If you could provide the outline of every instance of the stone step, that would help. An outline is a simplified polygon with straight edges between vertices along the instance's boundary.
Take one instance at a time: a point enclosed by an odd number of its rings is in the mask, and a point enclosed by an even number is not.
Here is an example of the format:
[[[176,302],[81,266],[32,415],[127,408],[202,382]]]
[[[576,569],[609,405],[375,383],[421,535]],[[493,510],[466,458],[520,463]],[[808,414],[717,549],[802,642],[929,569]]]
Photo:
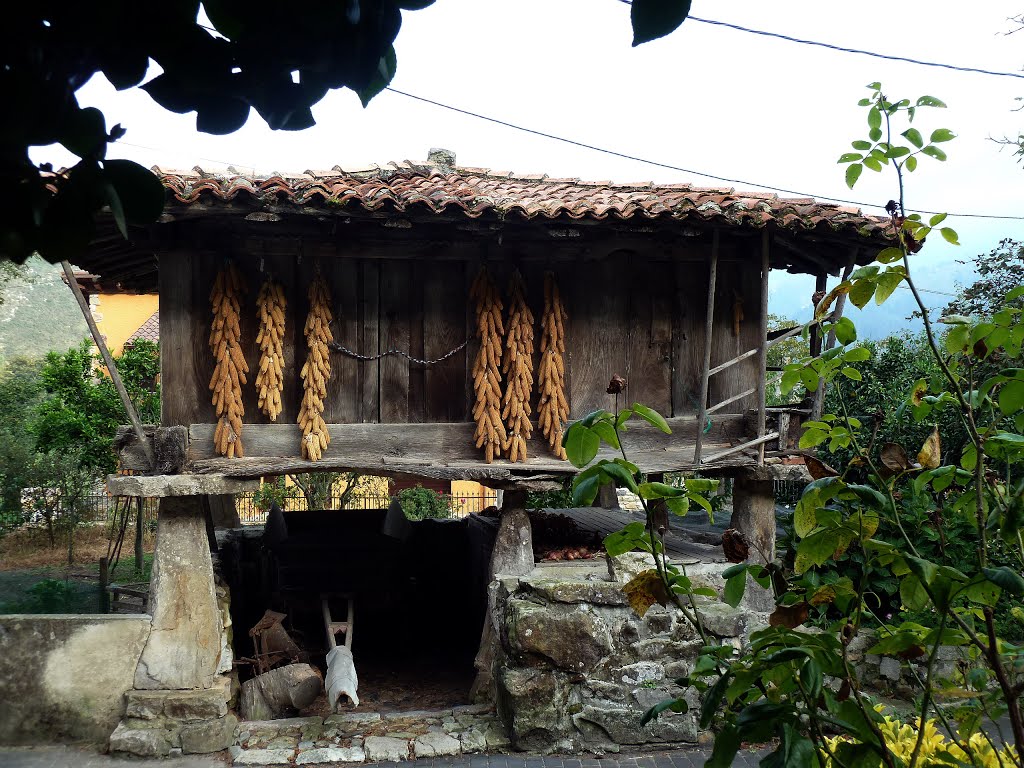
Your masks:
[[[510,745],[506,731],[491,709],[485,706],[465,706],[446,710],[387,713],[342,713],[323,718],[316,717],[242,722],[230,754],[235,765],[293,765],[398,761],[420,758],[466,755],[507,749]]]

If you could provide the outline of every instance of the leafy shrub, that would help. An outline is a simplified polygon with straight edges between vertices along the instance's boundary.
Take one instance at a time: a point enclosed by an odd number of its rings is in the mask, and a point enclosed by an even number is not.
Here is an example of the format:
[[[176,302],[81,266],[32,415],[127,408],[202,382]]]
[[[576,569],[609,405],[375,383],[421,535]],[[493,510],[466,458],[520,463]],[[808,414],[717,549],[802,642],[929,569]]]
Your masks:
[[[452,511],[452,497],[448,494],[439,493],[433,490],[418,485],[414,488],[407,488],[400,491],[393,497],[398,500],[407,519],[416,521],[426,519],[442,519],[451,517]]]

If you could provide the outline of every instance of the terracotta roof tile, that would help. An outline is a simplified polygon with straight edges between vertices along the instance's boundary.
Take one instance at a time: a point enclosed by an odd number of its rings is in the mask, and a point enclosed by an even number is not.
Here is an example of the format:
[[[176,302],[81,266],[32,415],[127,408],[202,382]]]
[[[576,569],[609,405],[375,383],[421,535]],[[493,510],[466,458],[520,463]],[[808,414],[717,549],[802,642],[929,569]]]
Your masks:
[[[703,187],[685,183],[655,184],[648,182],[617,184],[606,181],[581,181],[576,178],[551,178],[543,174],[523,174],[472,167],[441,168],[427,163],[401,162],[355,170],[308,170],[303,173],[251,175],[209,172],[199,168],[181,172],[157,167],[153,168],[178,204],[251,198],[252,202],[320,206],[330,203],[335,210],[358,207],[370,212],[387,208],[399,212],[422,210],[451,214],[460,212],[473,219],[485,215],[603,220],[609,218],[625,220],[662,218],[697,223],[704,221],[756,229],[770,224],[787,231],[828,230],[851,237],[888,240],[889,222],[888,218],[864,215],[859,209],[800,197],[783,197],[760,191],[737,191],[728,187]]]
[[[125,346],[130,346],[138,340],[143,340],[150,341],[155,343],[159,342],[159,311],[155,311],[141,327],[126,340]]]

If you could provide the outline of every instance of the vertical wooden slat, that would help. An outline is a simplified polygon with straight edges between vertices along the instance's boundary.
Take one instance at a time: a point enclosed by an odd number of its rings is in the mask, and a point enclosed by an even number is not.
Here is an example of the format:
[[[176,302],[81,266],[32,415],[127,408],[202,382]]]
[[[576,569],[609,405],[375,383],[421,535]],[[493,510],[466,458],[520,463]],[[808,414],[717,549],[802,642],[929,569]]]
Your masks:
[[[701,372],[701,385],[698,414],[698,425],[695,445],[694,462],[696,466],[700,465],[703,438],[706,415],[713,334],[716,284],[720,241],[719,230],[715,229],[713,233],[712,250],[707,293],[704,344],[704,357]]]
[[[411,356],[418,359],[424,359],[425,337],[425,293],[424,282],[426,273],[434,267],[422,258],[416,258],[410,262],[411,276],[408,307],[409,345],[408,351]],[[424,421],[426,412],[425,389],[426,367],[422,364],[410,362],[408,366],[408,413],[407,418],[408,422],[420,423]]]
[[[466,262],[456,261],[430,263],[422,283],[423,307],[423,351],[425,359],[435,359],[461,344],[475,329],[466,326],[466,307],[468,299],[465,286],[467,267]],[[429,422],[458,422],[468,420],[466,382],[467,355],[465,349],[443,361],[425,369],[425,420]]]
[[[579,418],[598,408],[611,408],[614,400],[605,392],[613,374],[626,375],[626,334],[628,298],[627,291],[619,290],[629,267],[625,254],[611,255],[600,261],[578,266],[576,278],[570,281],[561,281],[560,286],[563,297],[569,296],[569,319],[566,344],[568,361],[572,371],[571,381],[570,418]]]
[[[386,274],[380,281],[380,351],[396,349],[408,352],[410,348],[410,301],[411,263],[407,261],[390,261],[385,263]],[[389,355],[380,359],[380,422],[385,423],[409,422],[409,402],[410,364],[408,358],[400,355]]]
[[[757,438],[765,436],[766,386],[767,330],[768,320],[769,283],[770,263],[770,236],[766,229],[762,232],[761,245],[761,266],[759,332],[759,347],[757,379],[757,405],[758,409]],[[758,447],[758,463],[763,465],[764,459],[765,445],[763,441]]]
[[[361,291],[359,263],[358,259],[343,256],[333,260],[333,277],[331,287],[334,321],[332,331],[337,343],[358,354],[363,354],[361,333],[360,300]],[[335,351],[331,353],[332,376],[332,389],[325,405],[324,419],[329,423],[360,423],[360,382],[365,367],[377,365],[361,361],[345,353]],[[304,342],[300,328],[300,339]],[[372,354],[376,354],[375,347]]]
[[[626,372],[628,403],[637,402],[648,406],[665,415],[670,415],[672,404],[671,357],[672,333],[672,266],[666,262],[643,261],[633,265],[634,274],[639,274],[641,279],[630,281],[626,331],[627,335],[627,368]]]
[[[702,370],[704,325],[702,312],[705,307],[705,288],[708,278],[708,262],[679,261],[674,264],[674,284],[675,297],[672,352],[672,414],[676,417],[693,414],[696,418]]]
[[[380,345],[379,334],[379,313],[380,267],[377,261],[365,259],[361,262],[360,275],[361,298],[360,303],[361,327],[359,353],[369,356],[378,354]],[[379,361],[360,362],[359,391],[359,420],[364,423],[380,421],[380,398]]]

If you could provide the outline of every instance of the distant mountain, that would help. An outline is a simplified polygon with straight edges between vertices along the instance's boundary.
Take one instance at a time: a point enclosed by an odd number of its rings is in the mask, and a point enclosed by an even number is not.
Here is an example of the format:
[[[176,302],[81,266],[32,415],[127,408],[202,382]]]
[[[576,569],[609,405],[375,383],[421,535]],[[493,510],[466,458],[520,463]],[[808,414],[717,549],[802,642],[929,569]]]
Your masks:
[[[62,271],[59,266],[50,264],[35,256],[27,262],[27,272],[25,278],[14,278],[2,287],[3,302],[0,306],[0,360],[18,356],[41,357],[51,350],[64,351],[79,344],[90,332],[71,291],[61,278]]]

